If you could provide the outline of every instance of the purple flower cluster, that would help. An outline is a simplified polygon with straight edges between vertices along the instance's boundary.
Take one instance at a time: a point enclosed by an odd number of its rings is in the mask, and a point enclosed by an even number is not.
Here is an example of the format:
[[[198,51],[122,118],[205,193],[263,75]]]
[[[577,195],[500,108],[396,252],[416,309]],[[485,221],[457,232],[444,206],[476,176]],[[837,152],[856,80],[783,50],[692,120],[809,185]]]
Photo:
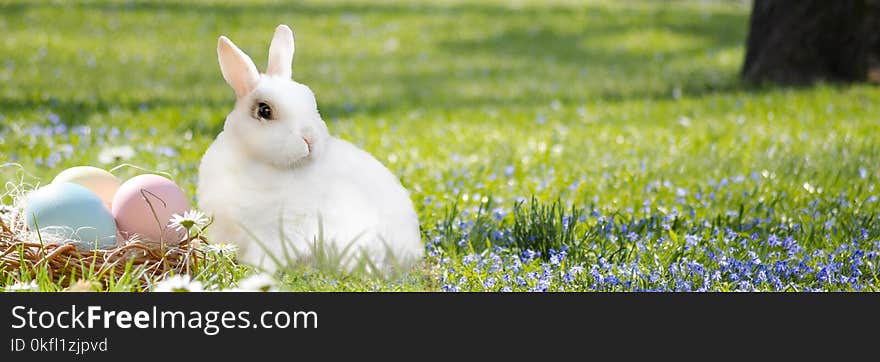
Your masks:
[[[576,287],[578,277],[584,273],[584,269],[581,265],[566,266],[566,254],[564,250],[554,251],[550,262],[541,262],[538,252],[527,250],[520,253],[511,253],[509,249],[493,248],[482,253],[464,255],[459,258],[445,256],[437,257],[435,267],[438,271],[442,291],[456,291],[471,290],[505,292],[516,291],[529,291],[533,292],[560,291]]]
[[[646,202],[640,212],[606,212],[592,208],[571,225],[562,213],[560,224],[528,221],[528,212],[511,212],[502,207],[474,207],[455,214],[424,232],[429,236],[428,253],[442,271],[438,279],[443,290],[450,291],[847,291],[877,291],[880,272],[880,218],[874,215],[857,216],[865,206],[875,202],[870,197],[855,201],[842,195],[816,197],[794,209],[759,214],[754,206],[744,205],[737,210],[725,210],[712,214],[719,204],[713,202],[697,207],[691,206],[700,199],[713,198],[714,191],[674,188],[673,198],[686,198],[684,205],[658,206],[656,201]],[[712,189],[724,191],[726,185],[752,182],[755,178],[734,177],[713,183]],[[576,237],[562,238],[545,231],[549,227],[557,227],[563,233],[577,233]],[[549,250],[529,247],[550,245]],[[549,235],[553,240],[540,240]],[[802,215],[795,219],[789,214]]]
[[[108,127],[104,126],[94,129],[90,126],[81,124],[71,125],[61,116],[50,111],[43,122],[37,122],[29,123],[23,127],[12,127],[5,129],[0,129],[0,137],[5,137],[5,133],[13,132],[19,141],[32,146],[28,155],[13,153],[8,154],[8,161],[19,162],[29,157],[34,164],[48,168],[55,168],[63,161],[76,157],[82,157],[86,155],[95,155],[88,150],[105,150],[112,149],[114,144],[127,143],[136,138],[135,132],[131,130],[122,131],[119,127]],[[134,142],[139,151],[159,157],[169,159],[177,157],[179,152],[174,148],[167,146],[155,146],[147,142]],[[156,136],[156,129],[151,129],[150,135]]]
[[[478,253],[465,254],[458,257],[447,255],[434,249],[433,257],[441,271],[439,281],[444,291],[476,290],[481,291],[757,291],[780,291],[877,290],[876,277],[880,272],[877,266],[880,241],[867,242],[863,240],[843,245],[830,253],[819,250],[791,254],[781,251],[782,247],[771,248],[770,252],[760,255],[755,250],[723,252],[713,247],[700,248],[693,256],[685,256],[667,263],[668,256],[655,252],[643,252],[628,260],[600,258],[593,260],[571,260],[566,250],[553,250],[548,261],[543,260],[538,252],[527,250],[520,252],[497,247]],[[761,247],[758,243],[753,245],[757,249]]]

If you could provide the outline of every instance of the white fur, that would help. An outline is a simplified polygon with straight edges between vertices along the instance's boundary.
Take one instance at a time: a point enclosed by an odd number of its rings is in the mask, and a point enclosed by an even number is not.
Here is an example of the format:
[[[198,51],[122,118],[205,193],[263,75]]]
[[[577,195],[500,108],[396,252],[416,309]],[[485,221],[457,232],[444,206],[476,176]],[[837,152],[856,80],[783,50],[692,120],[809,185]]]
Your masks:
[[[364,251],[373,264],[384,270],[391,266],[408,267],[423,256],[424,248],[420,238],[418,219],[407,191],[393,174],[371,155],[351,144],[330,135],[318,112],[314,95],[308,87],[289,79],[294,48],[292,32],[286,25],[279,25],[272,41],[267,74],[254,74],[253,62],[224,36],[218,40],[218,55],[224,77],[236,93],[236,106],[227,117],[223,129],[203,156],[199,171],[198,200],[200,209],[216,219],[209,232],[214,241],[235,242],[239,247],[239,260],[271,270],[277,267],[272,257],[284,263],[286,248],[289,256],[310,257],[311,246],[318,237],[319,218],[324,242],[341,251],[354,241],[342,266],[350,269]],[[254,106],[258,101],[272,105],[273,121],[255,118]],[[390,250],[393,260],[386,258]]]

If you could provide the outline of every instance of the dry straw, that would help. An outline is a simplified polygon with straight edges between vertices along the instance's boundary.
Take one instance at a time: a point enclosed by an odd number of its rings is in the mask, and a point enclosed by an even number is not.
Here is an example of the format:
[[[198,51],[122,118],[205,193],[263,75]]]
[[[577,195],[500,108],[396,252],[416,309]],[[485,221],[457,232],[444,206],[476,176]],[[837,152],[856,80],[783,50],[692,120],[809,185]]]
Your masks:
[[[105,283],[110,280],[118,280],[128,271],[133,278],[141,281],[145,284],[169,274],[191,274],[197,266],[198,259],[205,256],[199,245],[206,242],[203,236],[197,235],[190,236],[176,245],[145,240],[133,239],[111,249],[99,250],[83,250],[72,244],[50,241],[44,243],[39,234],[26,231],[21,217],[13,217],[9,226],[0,218],[0,267],[8,271],[35,274],[37,270],[44,268],[48,271],[49,277],[56,282],[66,285],[87,275]]]

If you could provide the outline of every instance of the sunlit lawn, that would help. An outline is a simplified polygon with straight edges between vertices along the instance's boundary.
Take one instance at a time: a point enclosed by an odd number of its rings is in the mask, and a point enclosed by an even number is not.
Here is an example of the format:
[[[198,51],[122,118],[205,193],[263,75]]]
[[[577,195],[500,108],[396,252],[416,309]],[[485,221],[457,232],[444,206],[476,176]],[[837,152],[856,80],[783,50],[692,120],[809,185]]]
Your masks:
[[[880,91],[874,86],[821,85],[805,89],[748,87],[737,80],[748,23],[748,4],[736,1],[527,1],[515,6],[499,2],[296,2],[86,2],[0,2],[0,163],[18,163],[0,169],[0,176],[13,183],[44,184],[66,167],[85,164],[110,168],[123,163],[170,173],[187,192],[194,195],[199,160],[232,107],[233,95],[219,73],[215,51],[217,35],[228,35],[264,68],[271,32],[278,23],[290,24],[296,35],[294,78],[312,87],[330,131],[368,150],[395,172],[412,192],[430,257],[405,278],[388,280],[303,268],[276,277],[282,290],[878,290],[880,235],[876,182],[880,176]],[[208,289],[228,288],[254,272],[224,260],[195,277]],[[32,277],[17,271],[2,274],[0,285],[25,285]],[[149,286],[123,283],[102,286],[114,290],[144,290]],[[64,289],[63,285],[38,277],[40,290]],[[142,171],[122,167],[116,174],[124,179]]]

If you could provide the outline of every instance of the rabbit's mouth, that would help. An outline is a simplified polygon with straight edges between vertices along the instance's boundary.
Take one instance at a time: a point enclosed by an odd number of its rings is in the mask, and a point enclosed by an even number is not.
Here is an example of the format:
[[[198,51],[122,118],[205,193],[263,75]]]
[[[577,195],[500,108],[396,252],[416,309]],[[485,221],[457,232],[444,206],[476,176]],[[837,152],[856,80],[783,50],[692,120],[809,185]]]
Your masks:
[[[313,146],[312,142],[309,138],[305,137],[303,137],[303,140],[307,146],[308,152],[307,156],[311,154],[313,151]]]
[[[313,139],[309,137],[301,136],[301,138],[306,147],[305,153],[302,153],[302,148],[299,148],[291,153],[287,159],[277,166],[284,169],[294,169],[302,166],[311,160],[314,155],[316,147]]]

